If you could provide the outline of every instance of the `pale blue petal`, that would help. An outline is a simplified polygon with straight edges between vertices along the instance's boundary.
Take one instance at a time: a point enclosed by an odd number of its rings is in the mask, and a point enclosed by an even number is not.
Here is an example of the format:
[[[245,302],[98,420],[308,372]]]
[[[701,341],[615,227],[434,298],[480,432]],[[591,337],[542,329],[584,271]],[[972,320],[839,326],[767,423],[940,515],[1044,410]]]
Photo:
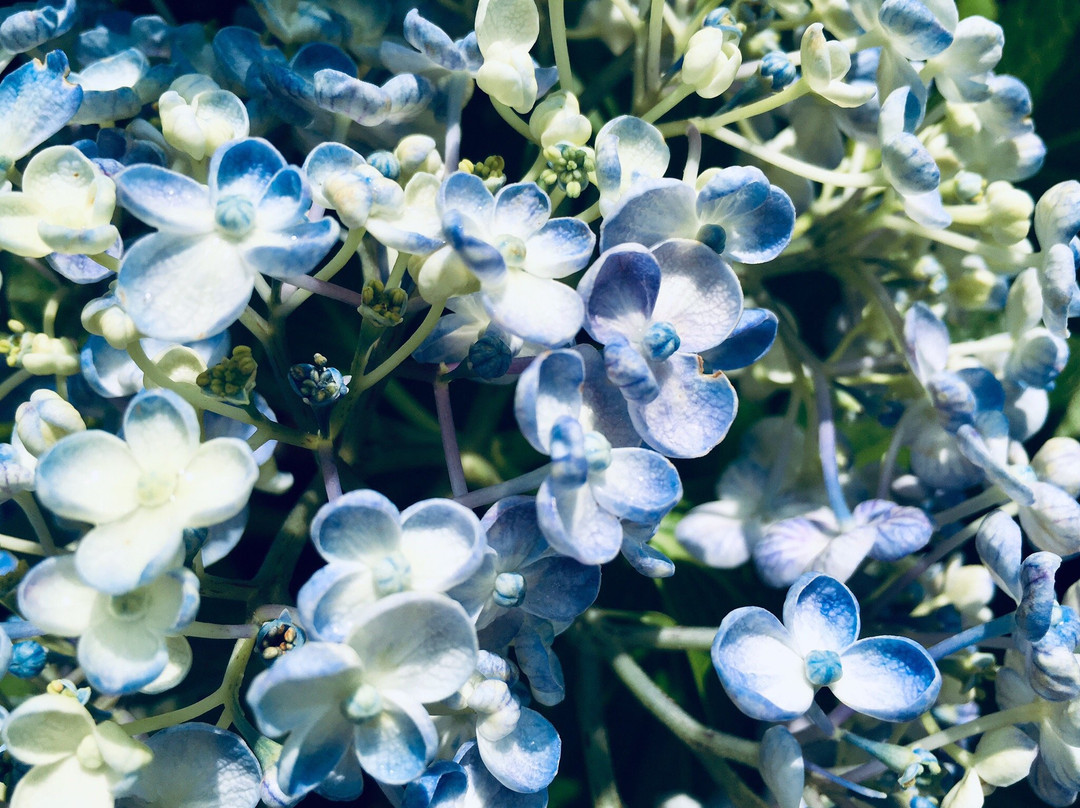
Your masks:
[[[309,181],[313,198],[316,203],[325,208],[333,207],[323,194],[323,186],[327,180],[339,173],[350,173],[368,164],[358,152],[340,143],[332,142],[323,142],[316,146],[308,155],[303,164],[303,170]]]
[[[418,10],[414,8],[406,14],[403,26],[404,37],[414,48],[432,62],[449,71],[462,71],[468,68],[465,58],[456,43],[438,26],[421,16]]]
[[[470,510],[452,500],[440,499],[429,499],[414,504],[401,513],[401,551],[410,563],[412,589],[443,592],[463,582],[479,568],[486,547],[484,532],[476,515]]]
[[[78,661],[85,671],[88,681],[95,689],[108,694],[132,693],[152,682],[164,669],[169,659],[163,636],[138,623],[132,624],[110,621],[90,627],[80,638],[77,651]]]
[[[693,187],[677,179],[641,180],[620,201],[617,207],[603,220],[600,231],[600,248],[602,252],[623,243],[638,243],[649,247],[668,238],[696,238],[699,224],[695,208],[695,193]]]
[[[582,386],[584,382],[585,366],[580,355],[570,350],[560,350],[541,355],[524,371],[518,381],[515,393],[515,415],[519,428],[526,440],[538,451],[547,455],[552,427],[557,420],[564,416],[576,417],[582,408]]]
[[[574,289],[558,280],[539,278],[519,269],[509,268],[502,284],[491,291],[485,290],[484,298],[485,306],[492,320],[512,334],[530,342],[550,348],[557,348],[571,343],[581,328],[584,320],[584,304]]]
[[[257,227],[272,230],[280,230],[305,221],[304,215],[311,205],[311,198],[309,189],[300,170],[294,167],[287,167],[278,172],[273,178],[257,205],[256,221]]]
[[[477,340],[487,324],[463,313],[452,312],[441,317],[435,328],[419,347],[413,352],[412,357],[415,361],[426,364],[449,363],[462,362],[468,357],[470,348]]]
[[[457,808],[466,795],[470,784],[463,768],[453,761],[440,760],[432,764],[425,772],[406,787],[402,799],[401,808]],[[415,9],[409,14],[416,14]]]
[[[450,175],[438,190],[438,201],[441,212],[457,211],[482,228],[487,228],[494,213],[495,207],[494,197],[484,184],[483,180],[478,176],[458,171]]]
[[[904,195],[903,200],[905,212],[915,222],[931,229],[945,229],[952,221],[951,217],[945,209],[940,191],[936,188],[924,193]]]
[[[573,350],[581,357],[585,367],[585,380],[582,392],[582,405],[579,419],[586,431],[598,431],[615,447],[636,447],[641,445],[641,440],[629,418],[626,401],[619,389],[608,381],[603,358],[596,348],[586,342],[575,346]]]
[[[63,277],[77,284],[90,284],[114,276],[113,272],[95,261],[89,255],[79,254],[70,254],[54,252],[44,258],[52,268]],[[119,260],[123,253],[123,243],[121,238],[117,239],[104,253]]]
[[[737,707],[752,718],[769,721],[788,721],[805,713],[813,701],[814,689],[806,678],[803,657],[796,649],[790,633],[775,616],[759,607],[742,607],[731,612],[723,619],[712,645],[711,655],[714,667],[725,690]]]
[[[499,570],[516,570],[537,561],[547,554],[549,549],[539,529],[534,498],[525,496],[513,496],[504,498],[495,503],[484,515],[480,522],[486,533],[488,547],[498,554]]]
[[[353,734],[353,723],[347,720],[341,712],[327,710],[322,718],[292,732],[286,740],[277,763],[277,775],[280,786],[287,795],[303,794],[317,787],[326,779],[349,749]]]
[[[624,115],[615,118],[604,125],[597,134],[595,141],[597,166],[597,185],[602,197],[601,209],[605,216],[611,212],[608,206],[613,203],[633,184],[641,178],[660,178],[667,168],[670,157],[670,152],[662,136],[655,126],[635,117]]]
[[[750,560],[752,548],[760,536],[760,529],[755,518],[743,516],[737,502],[719,501],[696,506],[676,524],[675,535],[682,546],[696,559],[707,566],[725,569],[738,567]]]
[[[262,138],[247,138],[226,144],[216,151],[209,166],[209,184],[211,199],[215,202],[224,197],[236,195],[257,203],[262,197],[275,175],[287,166],[284,158],[274,146]]]
[[[352,694],[359,681],[361,664],[354,650],[344,645],[309,640],[302,646],[284,655],[252,680],[246,697],[260,730],[273,738],[303,728],[322,713],[338,713],[340,704]]]
[[[242,259],[250,270],[288,281],[291,276],[307,274],[321,261],[338,242],[339,226],[336,220],[327,217],[310,223],[301,219],[302,223],[277,231],[257,231],[241,248]]]
[[[442,220],[444,237],[464,264],[475,274],[482,284],[492,288],[498,288],[504,283],[507,272],[506,261],[498,249],[481,238],[469,234],[468,230],[470,226],[475,227],[466,216],[456,209],[450,209],[444,212]]]
[[[516,729],[498,741],[490,741],[481,734],[477,734],[477,747],[485,766],[492,775],[507,788],[519,793],[535,793],[549,785],[557,773],[561,752],[561,741],[556,730],[548,721],[535,711],[526,708],[522,710]]]
[[[397,551],[400,545],[400,512],[386,497],[373,490],[358,490],[348,492],[320,508],[312,522],[311,529],[312,541],[322,557],[329,561],[358,562],[373,557],[381,557]]]
[[[548,808],[548,792],[544,790],[529,794],[519,793],[505,787],[488,772],[482,761],[475,743],[470,742],[461,747],[454,759],[463,767],[468,778],[469,796],[480,806],[499,806],[499,808]],[[432,808],[459,808],[446,803],[433,803]]]
[[[39,47],[52,38],[61,36],[71,28],[76,20],[76,0],[40,0],[34,8],[15,11],[7,16],[0,25],[0,48],[11,53],[24,53]]]
[[[684,458],[704,456],[723,440],[735,418],[738,406],[735,390],[727,376],[720,371],[709,375],[702,371],[701,360],[693,354],[677,353],[664,362],[653,366],[660,393],[649,402],[630,401],[628,405],[630,417],[639,435],[655,450],[670,457]]]
[[[890,36],[889,43],[907,58],[914,60],[923,60],[942,52],[954,41],[952,31],[955,27],[956,20],[938,20],[930,9],[920,0],[883,0],[878,16],[880,23]],[[949,21],[953,25],[945,27]]]
[[[612,449],[610,466],[603,473],[590,475],[589,487],[600,507],[620,518],[636,522],[657,522],[678,503],[682,496],[682,485],[675,467],[665,458],[653,451],[639,448]]]
[[[562,278],[583,268],[591,257],[596,241],[596,236],[588,225],[575,218],[561,217],[547,222],[526,240],[527,268],[530,274],[544,278]]]
[[[776,186],[771,186],[766,200],[760,207],[741,215],[733,216],[724,223],[727,237],[724,255],[736,261],[753,264],[769,261],[779,255],[787,246],[792,236],[795,218],[795,208],[788,194]]]
[[[584,301],[586,314],[586,328],[593,339],[606,344],[621,336],[628,339],[636,339],[648,325],[661,284],[661,268],[653,254],[638,244],[624,244],[604,253],[589,269],[578,284],[577,291]]]
[[[641,575],[651,578],[670,578],[675,572],[674,562],[664,553],[647,543],[656,534],[657,526],[652,524],[640,525],[623,522],[623,541],[621,552],[624,559]]]
[[[510,235],[525,240],[541,229],[548,221],[551,211],[551,202],[547,195],[534,183],[515,183],[502,187],[494,197],[494,208],[491,223],[491,235]]]
[[[1020,572],[1022,549],[1022,538],[1020,528],[1012,518],[1001,510],[995,510],[986,517],[979,526],[976,538],[976,549],[982,562],[1000,588],[1015,601],[1019,602],[1022,591]]]
[[[1021,505],[1032,505],[1035,501],[1035,494],[1027,483],[1020,479],[1003,463],[993,456],[985,440],[973,426],[965,424],[959,427],[955,434],[958,447],[966,459],[981,469],[990,481],[1002,488],[1008,496]]]
[[[882,166],[887,176],[899,193],[904,196],[913,196],[930,192],[938,188],[940,181],[940,171],[931,154],[915,135],[903,132],[882,143]]]
[[[376,85],[358,79],[346,73],[332,69],[325,69],[317,72],[313,77],[314,97],[318,106],[333,113],[343,115],[364,126],[373,126],[383,122],[390,112],[392,101],[388,94]]]
[[[842,702],[856,711],[885,721],[901,722],[914,720],[935,704],[943,680],[931,657],[923,647],[908,638],[881,636],[858,641],[840,655],[843,672],[841,679],[830,686],[835,696]]]
[[[386,708],[375,717],[356,725],[353,740],[358,758],[363,769],[378,781],[393,785],[403,785],[420,776],[435,755],[438,741],[436,729],[430,717],[421,705],[406,698],[393,699],[387,694],[381,694]]]
[[[520,569],[527,585],[525,598],[519,608],[538,617],[556,622],[570,622],[587,609],[595,599],[599,591],[601,575],[599,566],[581,564],[573,559],[561,556],[549,556]],[[534,514],[533,520],[535,525],[535,505],[530,501],[521,508]]]
[[[552,548],[585,564],[601,564],[611,560],[620,552],[622,541],[622,529],[616,516],[598,506],[588,485],[554,494],[551,479],[547,478],[537,493],[538,520],[545,537]]]
[[[317,570],[300,589],[297,596],[297,607],[304,625],[312,634],[314,638],[330,642],[343,642],[352,633],[356,621],[366,608],[378,599],[371,569],[361,565],[337,562]]]
[[[1020,570],[1022,596],[1014,616],[1018,630],[1028,642],[1037,642],[1045,636],[1051,627],[1054,611],[1057,606],[1057,598],[1055,590],[1055,575],[1063,560],[1057,554],[1043,551],[1031,554],[1024,561]]]
[[[1034,222],[1036,235],[1043,249],[1047,249],[1057,244],[1068,244],[1080,231],[1080,181],[1070,180],[1055,185],[1045,192],[1036,205]]]
[[[523,674],[527,678],[531,695],[537,702],[546,706],[553,706],[561,702],[565,697],[565,680],[561,664],[551,647],[554,631],[550,623],[529,617],[523,624],[520,631],[513,642],[516,659]]]
[[[672,239],[655,246],[653,253],[660,267],[661,277],[660,288],[652,312],[652,322],[667,322],[674,326],[680,341],[679,351],[687,353],[698,353],[716,346],[729,336],[738,322],[743,308],[743,293],[737,277],[731,267],[712,250],[697,241],[685,239]]]
[[[795,646],[804,655],[814,651],[830,651],[841,653],[857,639],[860,631],[859,606],[854,596],[846,586],[830,576],[814,572],[808,572],[800,577],[790,588],[785,599],[783,610],[783,623],[791,634]]]
[[[124,309],[144,335],[175,342],[189,342],[216,335],[236,321],[248,304],[254,284],[254,273],[244,266],[238,253],[232,245],[212,235],[192,238],[156,232],[135,242],[124,258],[116,294]]]
[[[804,572],[812,568],[815,560],[828,546],[831,537],[824,533],[821,525],[814,520],[801,517],[795,517],[778,521],[768,525],[762,532],[760,539],[752,548],[752,556],[759,575],[766,584],[775,587],[789,586]]]
[[[180,234],[198,234],[211,232],[214,228],[214,219],[207,187],[184,175],[151,164],[139,164],[126,169],[114,177],[118,203],[140,220],[154,228]]]
[[[869,557],[882,561],[896,561],[926,546],[931,538],[934,528],[926,514],[920,508],[898,505],[890,501],[871,499],[860,503],[853,511],[855,522],[875,531],[877,537],[869,553]]]

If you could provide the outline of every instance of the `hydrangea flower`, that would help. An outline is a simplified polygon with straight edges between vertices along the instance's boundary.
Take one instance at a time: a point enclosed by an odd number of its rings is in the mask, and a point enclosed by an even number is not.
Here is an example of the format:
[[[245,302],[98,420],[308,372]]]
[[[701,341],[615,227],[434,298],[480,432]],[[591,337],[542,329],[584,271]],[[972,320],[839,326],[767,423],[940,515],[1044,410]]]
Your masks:
[[[607,378],[621,390],[637,433],[655,450],[672,457],[696,457],[706,454],[723,439],[735,417],[737,400],[734,388],[723,373],[705,374],[699,354],[717,346],[730,335],[742,315],[742,291],[735,273],[712,249],[688,239],[669,239],[649,250],[628,243],[604,252],[581,280],[577,289],[585,302],[587,331],[603,345]]]
[[[479,520],[470,510],[450,500],[432,499],[421,501],[401,512],[384,496],[372,490],[360,490],[347,493],[319,509],[311,525],[312,540],[320,555],[330,563],[311,577],[297,597],[303,621],[319,639],[341,641],[351,633],[356,619],[378,598],[402,591],[444,592],[468,579],[481,566],[485,550],[485,534]]]
[[[620,425],[617,406],[593,390],[586,390],[586,364],[581,353],[569,349],[551,352],[536,359],[520,377],[515,396],[515,413],[522,433],[534,448],[552,458],[551,473],[541,485],[537,497],[538,521],[546,539],[554,549],[585,564],[603,564],[618,555],[624,540],[622,520],[655,528],[682,496],[682,486],[674,466],[657,452],[625,444],[626,425]],[[604,429],[604,422],[613,423],[614,429]]]
[[[548,803],[547,790],[524,794],[511,790],[498,781],[485,767],[475,742],[468,742],[460,747],[452,761],[438,761],[404,790],[401,808],[469,808],[473,806],[497,805],[501,808],[544,808]]]
[[[247,304],[259,272],[287,281],[292,276],[306,274],[324,257],[337,240],[338,224],[329,217],[310,222],[305,215],[311,205],[310,193],[299,169],[287,165],[277,149],[264,139],[250,138],[223,145],[210,161],[208,187],[176,172],[150,165],[130,167],[116,177],[120,205],[158,231],[135,242],[124,257],[116,293],[128,314],[145,335],[184,343],[217,334],[236,320]]]
[[[113,808],[114,794],[141,768],[150,762],[152,754],[145,745],[131,738],[115,722],[109,721],[96,725],[90,714],[76,697],[54,693],[47,693],[27,699],[4,720],[2,735],[6,750],[17,760],[31,768],[19,781],[10,799],[11,808],[35,808],[46,805],[78,805],[87,808]]]
[[[851,591],[837,580],[821,573],[806,573],[789,589],[783,608],[783,622],[761,607],[741,607],[724,617],[712,646],[712,661],[727,694],[741,710],[755,719],[778,722],[794,719],[809,710],[817,688],[827,686],[838,699],[856,711],[888,722],[912,721],[934,704],[941,686],[941,675],[927,651],[910,639],[888,635],[858,640],[860,630],[859,605]]]
[[[417,282],[421,293],[428,300],[447,299],[447,291],[475,291],[477,282],[485,308],[494,323],[520,338],[552,348],[569,343],[581,327],[583,312],[581,300],[570,287],[557,281],[584,267],[592,253],[596,238],[585,223],[570,217],[550,219],[551,201],[535,183],[517,183],[505,186],[494,196],[480,177],[456,171],[441,185],[438,202],[445,236],[450,245],[431,255],[420,270]],[[455,288],[446,289],[447,282],[456,277]]]
[[[234,515],[245,505],[258,474],[256,464],[246,443],[234,438],[216,438],[200,445],[200,428],[194,409],[171,390],[150,390],[133,397],[123,418],[123,439],[101,430],[87,430],[63,438],[37,463],[36,492],[42,503],[59,516],[95,525],[80,541],[74,563],[82,580],[105,593],[118,596],[147,584],[172,565],[183,552],[183,528],[213,525]]]
[[[117,241],[119,233],[111,223],[116,196],[114,182],[103,175],[88,158],[73,146],[53,146],[37,152],[30,160],[23,174],[22,190],[0,192],[0,247],[18,255],[41,258],[53,252],[91,254],[102,253]]]
[[[420,776],[434,757],[437,746],[436,727],[422,704],[437,702],[455,693],[471,676],[476,666],[477,646],[475,631],[462,607],[442,595],[404,591],[382,599],[356,619],[345,644],[311,641],[285,655],[253,680],[247,697],[260,730],[272,737],[288,734],[277,767],[278,780],[284,793],[300,796],[323,782],[345,755],[355,755],[363,769],[378,781],[397,786]]]
[[[18,594],[20,611],[44,632],[61,637],[79,637],[77,655],[90,683],[98,690],[113,694],[132,693],[153,682],[164,671],[170,656],[166,646],[166,636],[179,634],[195,617],[199,606],[199,581],[192,571],[182,568],[169,571],[143,586],[120,595],[108,595],[86,584],[79,577],[73,556],[46,558],[30,570],[20,583]]]
[[[238,97],[204,76],[183,76],[171,84],[169,90],[161,95],[158,101],[162,132],[167,142],[197,161],[208,157],[227,142],[248,137],[250,124],[246,108]]]
[[[595,141],[596,169],[596,184],[600,194],[599,206],[603,217],[609,216],[626,194],[640,183],[663,177],[670,159],[670,151],[658,129],[637,117],[622,115],[609,120],[597,133]]]

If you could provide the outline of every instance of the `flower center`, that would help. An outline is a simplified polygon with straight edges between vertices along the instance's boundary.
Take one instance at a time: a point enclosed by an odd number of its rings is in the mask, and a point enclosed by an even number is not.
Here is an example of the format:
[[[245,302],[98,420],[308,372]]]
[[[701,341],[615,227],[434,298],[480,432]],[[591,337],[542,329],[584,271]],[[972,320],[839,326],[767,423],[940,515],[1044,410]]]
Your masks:
[[[843,674],[841,661],[839,656],[836,652],[829,650],[816,650],[810,652],[805,658],[805,670],[808,681],[815,686],[827,686],[839,680]]]
[[[404,591],[411,585],[411,567],[408,561],[399,552],[382,558],[372,567],[373,580],[376,591],[380,597]]]
[[[711,248],[720,255],[726,248],[727,237],[725,229],[721,226],[716,224],[705,224],[699,228],[696,238]]]
[[[255,226],[255,209],[253,203],[243,196],[231,195],[218,200],[215,210],[215,222],[219,230],[225,235],[234,239],[239,239],[245,237]]]
[[[498,575],[495,581],[493,599],[497,605],[506,608],[518,607],[524,600],[527,588],[525,580],[520,573],[512,572],[505,572]]]
[[[680,346],[681,342],[674,326],[668,322],[657,322],[649,327],[642,338],[642,345],[649,358],[655,361],[664,361],[676,352]]]
[[[508,266],[523,266],[526,256],[526,246],[523,240],[513,235],[504,235],[499,240],[497,245],[498,249]]]
[[[168,471],[147,471],[140,476],[137,488],[137,497],[141,506],[150,508],[164,505],[173,497],[177,484],[177,473]]]
[[[351,721],[358,723],[365,721],[377,715],[382,711],[381,698],[377,690],[369,684],[361,684],[353,693],[349,699],[342,706],[342,710],[345,716]]]

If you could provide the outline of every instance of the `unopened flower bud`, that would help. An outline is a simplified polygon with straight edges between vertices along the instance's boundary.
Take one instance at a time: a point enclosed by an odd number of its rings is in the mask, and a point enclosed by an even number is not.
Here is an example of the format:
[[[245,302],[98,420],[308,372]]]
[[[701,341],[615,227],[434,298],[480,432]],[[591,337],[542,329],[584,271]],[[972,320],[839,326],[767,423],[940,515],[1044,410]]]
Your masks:
[[[704,27],[690,38],[683,63],[682,78],[684,82],[694,88],[698,95],[704,98],[715,98],[728,89],[734,81],[742,60],[739,44],[739,37],[723,27]]]
[[[18,407],[15,418],[17,434],[24,448],[35,457],[39,457],[63,437],[86,429],[86,425],[78,411],[53,390],[35,390],[29,401],[25,402]]]
[[[536,106],[530,118],[529,124],[530,130],[544,148],[563,142],[579,146],[587,145],[592,135],[592,127],[588,119],[581,114],[577,97],[571,92],[558,92],[548,96]]]
[[[1014,187],[1009,182],[997,181],[987,187],[985,197],[989,210],[989,218],[988,223],[992,237],[1000,244],[1012,244],[1025,238],[1029,230],[1031,218],[1034,211],[1034,201],[1030,195]]]
[[[1075,498],[1080,495],[1080,442],[1070,437],[1053,437],[1046,441],[1032,459],[1031,465],[1039,479],[1053,484],[1064,490],[1069,496]]]

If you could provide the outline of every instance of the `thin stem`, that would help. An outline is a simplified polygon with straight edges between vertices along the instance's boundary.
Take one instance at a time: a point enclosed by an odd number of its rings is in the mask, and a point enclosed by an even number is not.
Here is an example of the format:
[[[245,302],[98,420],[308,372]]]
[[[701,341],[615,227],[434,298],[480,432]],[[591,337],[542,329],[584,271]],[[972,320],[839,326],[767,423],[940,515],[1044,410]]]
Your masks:
[[[822,468],[823,478],[830,505],[841,525],[851,520],[852,515],[844,497],[839,478],[838,457],[836,442],[836,433],[828,382],[821,370],[819,363],[813,363],[809,367],[813,382],[816,416],[818,427],[818,449]]]
[[[750,155],[809,180],[822,183],[831,183],[840,187],[866,188],[883,187],[887,184],[879,172],[852,173],[825,169],[821,167],[775,151],[766,145],[756,144],[750,140],[730,130],[722,128],[702,128],[703,132]],[[669,136],[684,134],[686,123],[676,122],[676,124],[666,124],[658,127],[662,134]],[[700,121],[695,121],[695,125],[700,125]]]
[[[1014,268],[1021,268],[1037,265],[1040,259],[1038,253],[1025,252],[1021,250],[987,244],[977,239],[945,230],[930,230],[912,221],[899,216],[891,215],[882,220],[884,226],[897,231],[923,237],[963,252],[977,254],[990,260]]]
[[[499,116],[516,131],[525,137],[534,144],[539,144],[528,125],[519,115],[510,108],[498,101],[493,97],[489,97],[491,104]]]
[[[329,281],[343,268],[357,251],[365,233],[365,228],[355,227],[350,229],[342,246],[330,261],[311,277],[320,281]],[[310,297],[313,293],[306,289],[297,288],[276,310],[274,315],[279,318],[285,318]]]
[[[371,388],[395,369],[412,354],[435,328],[446,304],[444,299],[432,305],[417,330],[389,357],[381,364],[372,371],[363,375],[358,379],[354,379],[353,388],[358,393]]]
[[[56,555],[58,550],[54,542],[48,525],[32,494],[27,491],[21,491],[14,494],[12,498],[26,516],[46,555]]]
[[[548,5],[552,44],[561,89],[570,92],[577,91],[574,82],[569,55],[565,17],[564,0],[549,0]]]
[[[660,54],[663,29],[663,8],[666,0],[651,0],[648,24],[648,38],[646,44],[646,56],[645,69],[646,89],[651,95],[659,90],[660,76]]]
[[[321,474],[323,479],[328,501],[332,502],[343,494],[339,471],[333,457],[333,445],[328,443],[319,447],[316,453]]]
[[[123,729],[131,736],[150,733],[186,722],[201,716],[220,706],[224,703],[222,691],[219,687],[213,693],[186,707],[175,710],[158,715],[136,720],[122,725]]]
[[[694,86],[686,84],[681,84],[665,96],[651,108],[639,116],[642,120],[651,123],[657,120],[695,92]]]
[[[93,261],[103,267],[115,273],[119,271],[120,265],[120,261],[115,257],[103,252],[98,254],[87,256]]]
[[[887,450],[882,460],[876,497],[882,500],[888,499],[893,479],[893,474],[899,454],[909,431],[916,422],[915,414],[920,410],[916,407],[908,407],[904,412],[895,428]]]
[[[700,132],[696,126],[689,125],[687,129],[688,150],[686,162],[684,166],[683,181],[691,186],[695,186],[698,175],[702,150],[702,140]]]
[[[603,703],[600,685],[601,675],[598,657],[587,641],[578,644],[579,652],[580,688],[575,695],[575,702],[584,741],[587,780],[595,808],[624,808],[619,796],[614,776],[607,730],[603,721]]]
[[[238,703],[238,694],[247,664],[255,645],[255,641],[253,637],[237,640],[228,664],[220,689],[223,699],[224,709],[217,722],[218,728],[224,729],[231,725],[234,712],[233,705]]]
[[[363,298],[361,294],[332,283],[321,280],[313,276],[303,275],[290,276],[286,282],[309,292],[340,301],[356,308],[360,308],[363,304]]]
[[[985,510],[1009,503],[1011,499],[996,487],[992,487],[962,502],[951,508],[933,514],[933,522],[937,528],[944,527]]]
[[[463,468],[461,455],[457,439],[451,404],[449,396],[449,383],[438,382],[434,383],[434,394],[443,447],[452,493],[455,498],[463,496],[469,492]]]
[[[42,556],[48,555],[45,548],[39,543],[19,538],[5,534],[0,534],[0,549],[27,555]]]
[[[808,82],[803,78],[789,85],[776,94],[716,116],[704,119],[696,125],[705,131],[726,126],[736,122],[746,120],[750,118],[778,108],[809,93],[810,89]]]
[[[909,744],[907,748],[931,751],[967,738],[1001,728],[1037,721],[1044,713],[1046,703],[1040,700],[980,717],[972,721],[957,725],[925,737]]]
[[[32,378],[33,374],[21,367],[3,380],[0,384],[0,401],[24,383]]]
[[[475,508],[491,504],[505,497],[517,494],[521,494],[538,488],[550,473],[550,465],[546,465],[540,468],[505,482],[470,492],[461,496],[455,497],[455,501],[469,508]]]
[[[700,627],[670,626],[664,627],[635,624],[625,625],[607,621],[604,627],[605,631],[617,637],[620,642],[637,646],[644,646],[659,650],[710,650],[718,630],[713,627]]]
[[[191,623],[181,631],[182,636],[207,639],[225,639],[232,640],[252,638],[257,634],[259,627],[249,624],[226,625],[201,622],[196,621]]]
[[[933,659],[938,661],[966,647],[977,644],[980,640],[1003,636],[1012,632],[1015,627],[1014,615],[1010,613],[993,619],[985,623],[966,630],[927,649]]]
[[[444,161],[448,172],[456,171],[459,163],[462,132],[461,127],[461,119],[464,101],[464,96],[469,78],[468,74],[462,71],[456,71],[450,78],[447,97],[447,126],[444,144]]]

